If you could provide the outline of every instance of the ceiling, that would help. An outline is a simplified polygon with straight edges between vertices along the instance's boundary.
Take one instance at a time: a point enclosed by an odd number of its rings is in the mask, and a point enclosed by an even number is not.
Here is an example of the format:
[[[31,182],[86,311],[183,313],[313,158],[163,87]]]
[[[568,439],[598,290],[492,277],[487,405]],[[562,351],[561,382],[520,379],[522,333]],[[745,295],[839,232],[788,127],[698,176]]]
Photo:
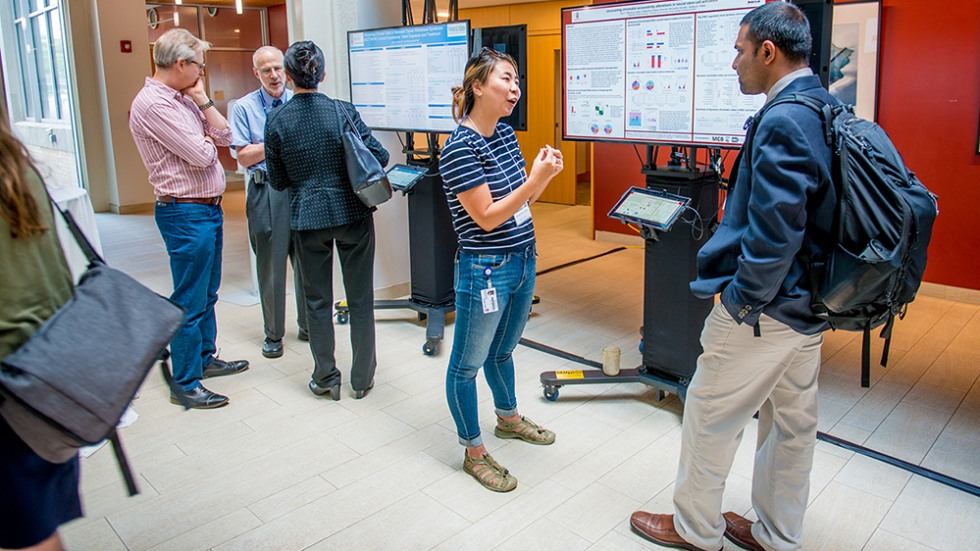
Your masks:
[[[547,1],[549,0],[458,0],[458,5],[459,9],[475,8],[480,7],[515,4]],[[423,11],[424,0],[411,0],[413,14],[417,20],[420,18]],[[437,13],[443,13],[448,11],[449,0],[436,0]]]
[[[235,6],[235,0],[184,0],[183,4],[188,5],[230,6]],[[250,7],[267,7],[277,5],[284,4],[286,0],[243,0],[243,6]],[[171,4],[175,4],[175,0],[146,0],[146,4],[164,5]]]
[[[548,1],[546,0],[458,0],[458,5],[460,9],[535,2]],[[249,7],[266,7],[283,4],[287,0],[243,0],[243,5]],[[185,0],[184,3],[190,5],[197,4],[231,6],[235,5],[235,0]],[[411,0],[413,13],[417,19],[421,17],[423,10],[424,0]],[[448,10],[449,0],[436,0],[437,12],[444,12]],[[175,0],[147,0],[147,4],[173,4]],[[386,0],[394,3],[399,0]]]

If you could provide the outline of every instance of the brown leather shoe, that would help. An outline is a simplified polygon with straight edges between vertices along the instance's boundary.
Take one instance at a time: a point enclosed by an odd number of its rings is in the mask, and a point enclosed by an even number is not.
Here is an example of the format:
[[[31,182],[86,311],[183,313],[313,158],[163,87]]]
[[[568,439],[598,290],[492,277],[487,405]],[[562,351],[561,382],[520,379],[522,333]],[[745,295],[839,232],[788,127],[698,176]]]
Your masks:
[[[696,551],[707,551],[685,541],[675,530],[673,520],[673,515],[661,514],[653,514],[641,511],[636,511],[631,515],[630,522],[632,529],[643,537],[661,546]]]
[[[733,512],[725,512],[723,515],[726,523],[725,536],[731,541],[742,548],[754,551],[766,551],[754,538],[752,534],[751,529],[753,522]]]

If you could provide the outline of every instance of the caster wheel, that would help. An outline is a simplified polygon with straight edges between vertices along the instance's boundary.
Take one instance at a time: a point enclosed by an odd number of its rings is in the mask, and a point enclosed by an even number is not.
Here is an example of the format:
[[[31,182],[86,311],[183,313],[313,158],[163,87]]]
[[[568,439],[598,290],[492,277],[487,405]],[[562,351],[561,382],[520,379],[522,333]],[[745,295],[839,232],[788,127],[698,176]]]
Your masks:
[[[336,313],[335,317],[338,324],[343,325],[349,323],[349,312],[342,311]]]
[[[544,397],[549,401],[556,401],[559,395],[558,388],[553,386],[545,386],[543,392]]]
[[[435,342],[431,342],[427,341],[427,342],[423,344],[422,350],[424,355],[430,356],[435,354],[437,350],[437,346]]]

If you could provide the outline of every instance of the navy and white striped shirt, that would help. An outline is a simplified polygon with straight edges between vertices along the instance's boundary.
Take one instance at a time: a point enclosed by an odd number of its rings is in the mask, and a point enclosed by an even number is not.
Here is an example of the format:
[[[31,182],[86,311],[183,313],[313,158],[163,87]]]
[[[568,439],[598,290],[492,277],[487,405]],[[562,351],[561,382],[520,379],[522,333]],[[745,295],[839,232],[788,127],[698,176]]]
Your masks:
[[[484,231],[464,209],[458,199],[458,194],[486,183],[495,202],[507,196],[526,181],[525,162],[518,145],[514,131],[508,124],[498,122],[493,135],[486,138],[470,128],[460,125],[451,135],[445,144],[440,161],[440,170],[461,251],[473,254],[501,254],[523,250],[534,243],[534,230],[532,220],[518,227],[514,216],[491,231]]]

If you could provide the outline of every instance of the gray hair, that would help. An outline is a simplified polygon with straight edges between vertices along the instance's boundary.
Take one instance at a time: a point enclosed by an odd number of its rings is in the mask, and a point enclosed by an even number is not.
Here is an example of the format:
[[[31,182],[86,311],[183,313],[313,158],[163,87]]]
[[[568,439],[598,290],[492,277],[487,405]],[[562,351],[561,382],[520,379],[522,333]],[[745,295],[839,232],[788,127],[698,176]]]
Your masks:
[[[181,60],[194,60],[195,56],[198,51],[204,52],[210,49],[211,44],[206,41],[199,39],[185,29],[175,28],[166,32],[158,38],[154,44],[153,55],[155,65],[160,68],[169,68]]]
[[[275,46],[268,45],[264,45],[256,50],[253,54],[252,59],[253,63],[253,67],[258,68],[258,60],[259,56],[265,53],[275,52],[281,57],[283,57],[283,52]]]

